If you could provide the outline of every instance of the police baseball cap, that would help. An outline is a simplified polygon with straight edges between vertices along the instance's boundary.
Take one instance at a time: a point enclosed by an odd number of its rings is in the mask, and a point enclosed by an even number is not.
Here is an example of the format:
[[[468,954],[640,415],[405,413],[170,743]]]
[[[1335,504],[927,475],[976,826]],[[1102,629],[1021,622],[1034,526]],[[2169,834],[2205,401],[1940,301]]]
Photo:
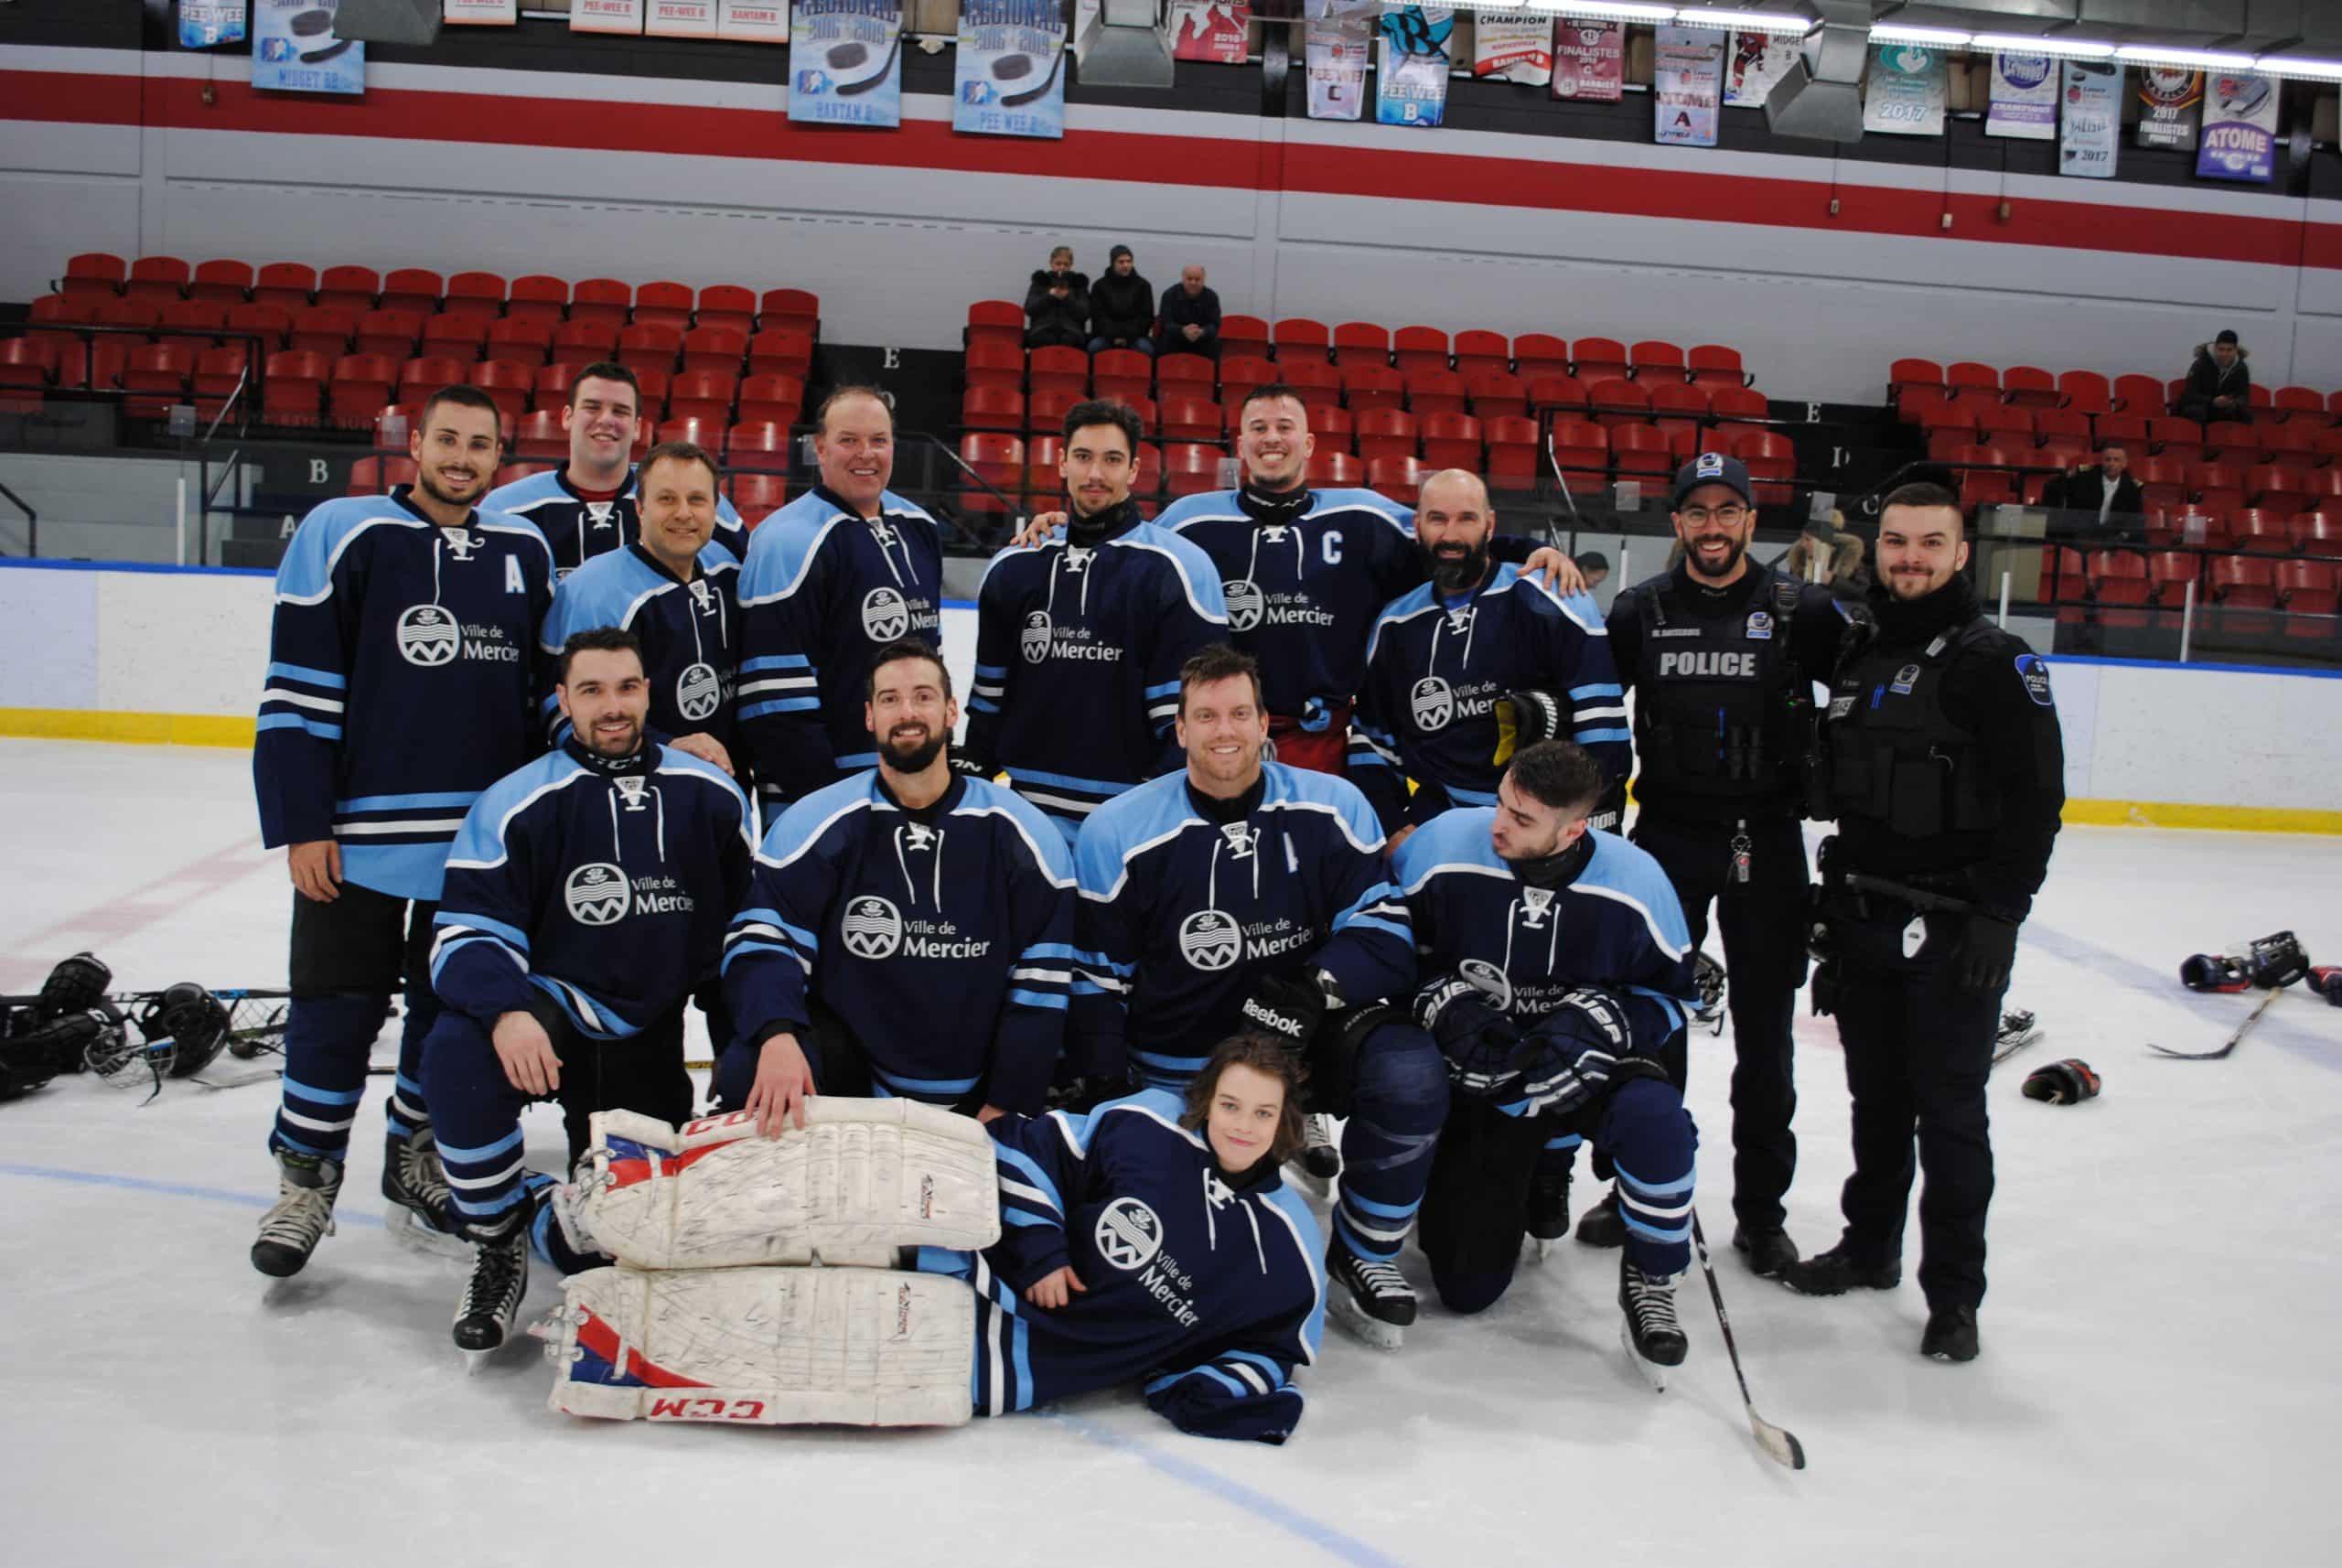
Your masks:
[[[1704,485],[1721,484],[1735,491],[1745,504],[1754,505],[1752,483],[1746,467],[1739,459],[1719,453],[1702,453],[1680,467],[1674,482],[1671,507],[1679,510],[1692,491]]]

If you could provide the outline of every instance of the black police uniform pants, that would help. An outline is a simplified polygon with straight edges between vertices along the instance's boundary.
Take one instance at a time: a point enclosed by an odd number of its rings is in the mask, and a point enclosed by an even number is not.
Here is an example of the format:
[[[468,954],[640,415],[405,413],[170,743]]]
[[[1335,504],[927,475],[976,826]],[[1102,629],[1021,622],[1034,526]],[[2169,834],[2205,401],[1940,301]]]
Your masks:
[[[1926,940],[1907,958],[1904,951],[1910,911],[1874,909],[1869,918],[1833,918],[1835,1004],[1852,1103],[1853,1172],[1842,1191],[1845,1247],[1861,1260],[1899,1259],[1915,1170],[1923,1179],[1918,1207],[1922,1248],[1918,1281],[1930,1305],[1980,1305],[1985,1291],[1985,1219],[1994,1184],[1985,1091],[2004,993],[1965,989],[1953,981],[1951,957],[1962,923],[1951,918],[1926,916]]]
[[[1735,1216],[1745,1229],[1780,1229],[1796,1162],[1792,1032],[1798,990],[1805,981],[1809,872],[1801,830],[1795,819],[1749,820],[1750,880],[1735,881],[1731,845],[1735,825],[1663,818],[1646,810],[1638,815],[1631,838],[1660,863],[1677,891],[1694,952],[1705,940],[1710,903],[1715,904],[1728,981],[1727,1000],[1735,1055],[1731,1087]],[[1677,1090],[1684,1090],[1688,1076],[1686,1030],[1676,1036],[1661,1058]]]

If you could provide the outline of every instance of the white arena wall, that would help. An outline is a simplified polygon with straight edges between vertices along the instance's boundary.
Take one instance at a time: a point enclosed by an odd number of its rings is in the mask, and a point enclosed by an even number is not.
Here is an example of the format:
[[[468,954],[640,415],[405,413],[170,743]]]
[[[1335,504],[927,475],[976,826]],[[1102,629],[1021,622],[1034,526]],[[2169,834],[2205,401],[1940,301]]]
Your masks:
[[[62,565],[0,562],[0,735],[249,747],[266,657],[272,581],[266,573],[198,568]],[[2057,659],[2050,660],[2067,751],[2068,822],[2342,833],[2342,674]],[[944,609],[944,650],[958,690],[966,692],[973,663],[974,610],[956,603]]]
[[[1021,294],[1024,277],[1061,240],[1094,272],[1112,242],[1129,242],[1159,287],[1187,261],[1204,263],[1229,311],[1735,345],[1773,396],[1878,403],[1896,354],[2178,375],[2194,344],[2228,326],[2243,334],[2261,381],[2333,388],[2342,375],[2342,203],[2205,188],[2099,182],[1517,134],[1073,104],[1062,143],[953,135],[944,97],[907,93],[900,132],[822,131],[786,121],[780,86],[378,63],[359,102],[252,93],[241,58],[19,46],[0,52],[0,297],[32,298],[81,250],[332,262],[812,288],[831,340],[929,349],[956,347],[968,302]]]

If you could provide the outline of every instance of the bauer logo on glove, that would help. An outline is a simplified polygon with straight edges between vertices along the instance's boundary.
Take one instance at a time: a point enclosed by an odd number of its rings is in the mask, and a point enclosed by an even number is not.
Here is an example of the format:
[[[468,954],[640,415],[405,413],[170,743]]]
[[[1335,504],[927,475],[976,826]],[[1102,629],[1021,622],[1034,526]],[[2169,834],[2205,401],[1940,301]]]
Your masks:
[[[2022,1091],[2028,1098],[2054,1104],[2070,1104],[2099,1096],[2101,1089],[2101,1079],[2080,1058],[2067,1058],[2047,1064],[2036,1069],[2025,1079]]]

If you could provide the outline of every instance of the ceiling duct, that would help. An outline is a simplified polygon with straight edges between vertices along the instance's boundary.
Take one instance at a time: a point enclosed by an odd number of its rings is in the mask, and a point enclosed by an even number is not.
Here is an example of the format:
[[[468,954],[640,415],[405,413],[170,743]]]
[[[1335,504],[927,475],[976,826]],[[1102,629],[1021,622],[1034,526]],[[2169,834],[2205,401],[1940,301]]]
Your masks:
[[[1872,7],[1868,0],[1808,0],[1821,15],[1821,26],[1804,38],[1800,57],[1770,91],[1764,107],[1769,130],[1778,135],[1845,143],[1859,142],[1864,124],[1860,84],[1868,50]]]

